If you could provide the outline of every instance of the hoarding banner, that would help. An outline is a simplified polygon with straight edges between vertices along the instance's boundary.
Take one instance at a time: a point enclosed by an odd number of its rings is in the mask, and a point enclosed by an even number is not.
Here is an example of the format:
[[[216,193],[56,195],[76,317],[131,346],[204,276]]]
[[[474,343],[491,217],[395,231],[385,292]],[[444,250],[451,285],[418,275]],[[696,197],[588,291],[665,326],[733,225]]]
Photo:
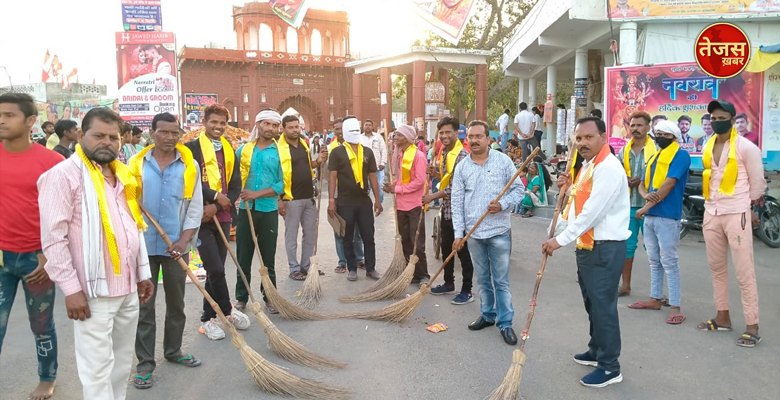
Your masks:
[[[660,116],[677,123],[683,134],[680,147],[693,154],[700,154],[705,142],[713,133],[707,111],[707,104],[714,99],[725,100],[735,105],[738,114],[735,125],[739,133],[761,147],[761,113],[763,78],[762,74],[745,72],[728,79],[711,78],[694,63],[677,63],[646,66],[607,68],[606,75],[607,94],[604,115],[610,142],[617,153],[631,138],[630,117],[634,112],[645,111],[652,117]]]
[[[95,100],[72,100],[55,103],[36,103],[38,114],[36,122],[33,126],[31,134],[36,139],[44,136],[40,125],[47,121],[51,122],[55,125],[58,120],[72,120],[81,125],[81,120],[86,113],[93,108],[100,107],[113,108],[117,113],[119,110],[117,99],[97,99]]]
[[[768,151],[780,151],[780,64],[776,64],[764,72],[765,76],[764,85],[764,112],[763,116],[764,120],[763,126],[763,149],[765,153]]]
[[[416,0],[414,3],[416,13],[428,24],[432,31],[454,45],[458,44],[463,34],[466,25],[474,9],[475,0]]]
[[[301,26],[305,15],[309,7],[308,0],[271,0],[269,1],[272,11],[279,17],[292,26],[297,29]]]
[[[117,32],[116,36],[117,48],[117,64],[119,95],[119,112],[122,117],[133,124],[146,127],[150,126],[153,118],[157,113],[168,112],[174,115],[178,115],[178,94],[176,73],[175,38],[174,33],[156,32]]]
[[[202,94],[184,93],[184,105],[185,109],[184,111],[186,118],[184,125],[187,129],[192,130],[199,129],[202,125],[203,111],[210,105],[218,103],[218,95],[214,94]]]
[[[122,8],[122,17],[123,27],[125,31],[162,31],[161,0],[121,0]]]
[[[780,12],[780,0],[698,0],[694,1],[686,0],[607,0],[609,7],[608,12],[613,20],[634,20],[658,17],[668,18],[701,16],[719,14],[752,14],[776,12]]]

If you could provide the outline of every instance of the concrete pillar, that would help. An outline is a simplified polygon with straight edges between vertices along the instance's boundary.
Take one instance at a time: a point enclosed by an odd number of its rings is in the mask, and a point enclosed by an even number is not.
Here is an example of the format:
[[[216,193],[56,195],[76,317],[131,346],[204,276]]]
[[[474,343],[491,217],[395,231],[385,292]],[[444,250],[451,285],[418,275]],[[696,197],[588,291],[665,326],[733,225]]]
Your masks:
[[[626,22],[621,24],[620,29],[619,56],[621,65],[626,66],[636,66],[639,61],[637,57],[637,24],[634,22]]]
[[[556,116],[553,114],[552,122],[546,123],[546,139],[542,145],[542,149],[549,155],[555,155],[557,131]],[[556,71],[556,66],[547,66],[547,98],[551,98],[554,104],[556,96],[556,86],[557,82]],[[554,106],[552,110],[556,110]]]
[[[411,125],[415,126],[418,132],[424,132],[425,128],[424,124],[425,110],[425,80],[426,70],[425,61],[418,60],[413,62],[412,96],[413,98]],[[417,121],[422,119],[423,123],[423,126],[417,126]]]
[[[413,96],[413,75],[406,75],[406,92],[407,106],[406,125],[414,125],[413,116],[413,105],[414,101]]]
[[[476,79],[475,83],[476,107],[476,118],[487,122],[487,106],[488,78],[487,76],[488,68],[486,64],[481,64],[476,66]],[[489,127],[490,123],[488,123]]]
[[[537,96],[536,92],[537,86],[537,82],[536,78],[531,78],[529,79],[528,80],[528,98],[527,102],[529,105],[529,109],[536,105],[537,103]]]
[[[384,68],[380,68],[380,117],[384,124],[386,133],[390,131],[390,122],[392,118],[392,101],[393,97],[392,88],[391,72],[390,68],[382,67]],[[383,95],[386,100],[385,104],[381,104],[381,99]]]
[[[450,70],[442,68],[443,69],[439,69],[438,76],[438,81],[444,85],[445,93],[445,108],[449,108],[450,94],[450,89],[449,80],[450,76],[449,71]]]
[[[525,88],[527,79],[519,79],[518,99],[517,104],[515,108],[515,113],[519,112],[519,110],[517,107],[519,104],[526,101],[526,95]]]
[[[358,74],[353,75],[352,95],[353,103],[352,110],[352,114],[362,121],[364,117],[362,114],[362,75]]]
[[[575,60],[574,83],[575,95],[577,98],[577,116],[584,116],[587,112],[588,69],[588,53],[586,49],[577,49],[575,53]]]

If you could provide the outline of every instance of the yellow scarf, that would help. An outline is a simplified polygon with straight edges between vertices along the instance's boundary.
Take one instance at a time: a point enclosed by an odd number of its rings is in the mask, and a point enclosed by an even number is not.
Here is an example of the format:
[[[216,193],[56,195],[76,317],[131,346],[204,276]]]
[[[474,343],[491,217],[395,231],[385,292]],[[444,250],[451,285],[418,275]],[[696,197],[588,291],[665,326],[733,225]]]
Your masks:
[[[283,173],[284,189],[284,199],[289,200],[293,199],[291,192],[292,176],[291,154],[290,145],[283,134],[277,143],[280,160]],[[310,151],[309,147],[304,140],[299,139],[299,143],[303,146],[306,151],[310,171],[311,169],[312,178],[315,176],[314,171],[311,166],[311,159],[309,156]]]
[[[718,189],[718,193],[728,196],[733,196],[737,179],[738,167],[736,156],[736,143],[739,137],[735,128],[732,128],[729,141],[729,146],[728,159],[720,185]],[[715,142],[715,137],[708,139],[703,152],[702,159],[704,169],[703,174],[703,196],[708,202],[710,198],[710,192],[709,187],[711,175],[711,171],[712,155]]]
[[[245,144],[241,150],[240,157],[240,171],[242,186],[244,188],[250,171],[253,152],[256,146],[256,141],[252,141]]]
[[[455,162],[458,156],[463,148],[463,146],[460,140],[456,140],[453,149],[447,153],[445,161],[443,151],[439,158],[439,170],[440,174],[442,165],[446,162],[447,172],[441,179],[439,190],[443,190],[445,188],[449,186],[451,178],[453,175],[453,171],[455,167]]]
[[[76,147],[76,153],[85,166],[88,170],[97,195],[103,230],[106,240],[113,268],[113,273],[118,276],[120,275],[120,269],[121,261],[111,218],[108,208],[108,204],[104,186],[105,178],[101,172],[90,159],[86,155],[79,143]],[[123,184],[128,207],[137,225],[139,231],[145,231],[147,226],[142,216],[138,202],[139,191],[134,178],[131,169],[116,159],[108,164],[118,180]]]
[[[401,171],[401,180],[402,184],[408,184],[411,180],[411,170],[414,159],[418,150],[416,145],[411,144],[407,148],[402,154]]]
[[[180,153],[182,161],[185,165],[184,180],[184,191],[183,196],[185,200],[191,200],[195,189],[195,182],[197,178],[197,169],[193,160],[193,156],[189,148],[180,143],[176,143],[176,150]],[[129,160],[128,164],[136,180],[139,193],[142,193],[142,172],[146,154],[155,146],[153,144],[143,149]]]
[[[199,144],[202,150],[205,173],[202,177],[203,181],[207,181],[211,189],[221,193],[222,189],[221,175],[215,151],[210,139],[204,131],[199,138]],[[227,182],[226,185],[231,181],[235,159],[235,155],[232,150],[232,146],[224,137],[220,137],[223,147],[223,152],[225,160],[225,173]]]
[[[581,213],[585,203],[589,199],[593,186],[593,174],[595,167],[612,154],[609,147],[606,143],[592,162],[588,164],[585,168],[581,168],[576,178],[572,182],[571,192],[565,209],[563,215],[563,219],[569,221],[569,215],[572,201],[574,201],[575,213],[575,217]],[[595,242],[594,235],[594,228],[592,228],[584,234],[577,238],[577,249],[592,250]]]
[[[653,155],[647,164],[645,174],[644,184],[646,190],[649,190],[650,185],[652,165],[657,161],[655,172],[652,177],[652,186],[657,191],[665,181],[668,174],[669,167],[679,149],[679,144],[674,142],[664,149],[661,149],[654,154]]]
[[[346,149],[355,179],[356,183],[358,184],[361,189],[365,187],[363,180],[363,145],[357,144],[358,149],[356,155],[349,143],[343,146]]]
[[[342,144],[340,143],[335,137],[328,146],[328,154],[330,154],[332,150]]]
[[[644,149],[644,158],[645,166],[649,165],[649,161],[652,156],[656,153],[657,149],[653,140],[652,141],[648,134],[646,137]],[[632,148],[633,142],[633,138],[625,145],[623,164],[628,178],[632,178],[632,173],[630,165],[630,152]]]

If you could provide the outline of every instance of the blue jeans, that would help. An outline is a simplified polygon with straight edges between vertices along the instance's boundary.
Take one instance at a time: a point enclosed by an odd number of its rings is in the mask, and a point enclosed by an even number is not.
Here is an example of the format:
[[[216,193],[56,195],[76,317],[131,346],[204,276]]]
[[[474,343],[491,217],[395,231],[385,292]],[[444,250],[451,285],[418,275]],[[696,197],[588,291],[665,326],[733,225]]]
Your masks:
[[[55,382],[58,367],[57,356],[57,338],[53,316],[55,293],[54,283],[49,280],[40,284],[28,284],[24,276],[33,272],[39,264],[35,252],[25,253],[18,253],[3,251],[2,254],[4,267],[0,267],[0,350],[2,349],[3,341],[6,332],[10,314],[20,280],[24,291],[30,326],[34,336],[38,361],[38,374],[41,382]]]
[[[363,243],[358,230],[355,230],[353,241],[357,260],[358,264],[365,262]],[[346,256],[344,250],[344,246],[343,237],[334,234],[337,255],[339,260],[338,263],[339,266],[346,266],[347,264]]]
[[[440,189],[438,187],[441,181],[437,178],[433,178],[431,182],[430,191],[433,195],[433,193],[437,193]],[[437,199],[433,202],[434,205],[438,206],[440,205],[440,201],[441,200]]]
[[[379,186],[379,200],[380,206],[383,202],[385,192],[381,189],[384,183],[385,170],[379,171],[378,169],[376,173],[377,177],[377,181]],[[369,181],[369,189],[373,190],[372,189],[370,183]]]
[[[514,314],[508,277],[511,249],[511,230],[507,232],[487,239],[468,238],[468,247],[477,277],[481,302],[481,314],[486,321],[496,321],[498,329],[511,328]]]
[[[509,138],[510,140],[510,136],[509,132],[504,133],[500,134],[500,142],[501,150],[505,152],[506,148]]]
[[[641,207],[631,207],[630,215],[629,228],[631,232],[631,236],[626,241],[627,246],[626,259],[634,258],[636,250],[638,246],[638,238],[640,231],[644,235],[643,224],[644,226],[644,219],[640,220],[640,219],[635,218],[636,213]]]
[[[674,307],[679,307],[681,303],[681,282],[678,258],[678,251],[680,239],[679,233],[681,226],[681,221],[668,218],[653,216],[645,216],[645,224],[644,238],[646,245],[651,274],[651,298],[658,299],[663,299],[663,283],[664,273],[666,273],[669,295],[669,304]]]

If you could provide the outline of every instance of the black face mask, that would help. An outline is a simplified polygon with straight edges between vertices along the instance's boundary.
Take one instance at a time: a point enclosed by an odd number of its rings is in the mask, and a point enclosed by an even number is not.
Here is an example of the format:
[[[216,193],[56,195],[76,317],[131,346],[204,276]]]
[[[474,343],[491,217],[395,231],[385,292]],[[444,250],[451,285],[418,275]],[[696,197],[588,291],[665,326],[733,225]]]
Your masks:
[[[660,137],[660,136],[655,138],[656,143],[663,149],[664,149],[676,141],[676,138],[672,138]]]
[[[711,125],[713,130],[716,134],[728,134],[731,132],[732,128],[732,124],[731,120],[727,120],[723,121],[711,121]]]

